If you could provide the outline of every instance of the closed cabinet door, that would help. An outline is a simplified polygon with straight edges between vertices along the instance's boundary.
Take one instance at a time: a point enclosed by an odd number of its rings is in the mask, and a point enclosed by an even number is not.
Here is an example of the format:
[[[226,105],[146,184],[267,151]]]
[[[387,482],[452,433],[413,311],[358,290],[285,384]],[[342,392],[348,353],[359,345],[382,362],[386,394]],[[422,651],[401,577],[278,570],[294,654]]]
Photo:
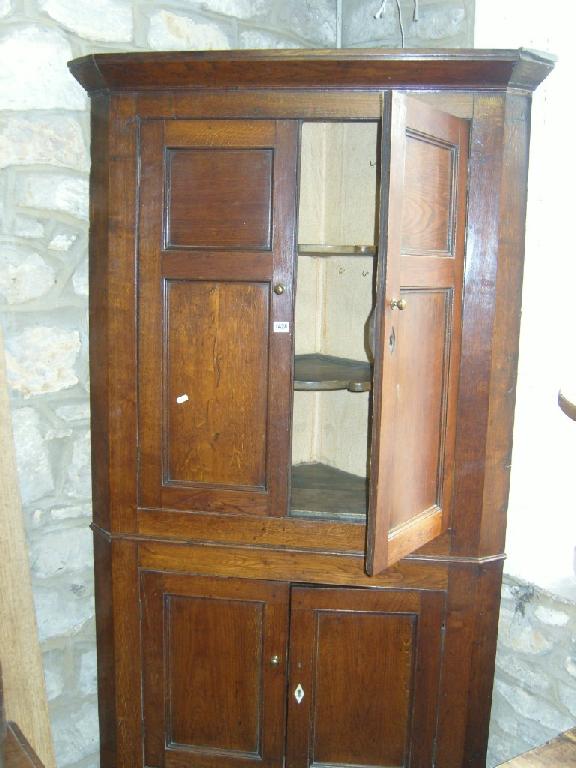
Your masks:
[[[139,506],[145,508],[264,515],[284,514],[287,501],[292,338],[292,286],[297,128],[295,121],[259,120],[151,120],[142,124],[138,270],[139,464]]]
[[[143,640],[144,764],[150,768],[246,768],[252,765],[262,768],[279,768],[283,765],[289,588],[287,584],[146,572],[141,575],[142,635]]]
[[[290,636],[290,664],[288,697],[287,767],[322,766],[386,768],[431,768],[433,757],[440,666],[444,597],[440,592],[386,591],[297,587],[292,590]]]

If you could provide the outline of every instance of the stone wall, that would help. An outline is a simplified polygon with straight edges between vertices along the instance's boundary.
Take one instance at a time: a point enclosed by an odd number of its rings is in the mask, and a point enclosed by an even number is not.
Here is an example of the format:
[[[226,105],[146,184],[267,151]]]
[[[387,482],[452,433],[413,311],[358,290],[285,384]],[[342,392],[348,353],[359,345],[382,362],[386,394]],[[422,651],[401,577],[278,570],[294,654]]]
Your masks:
[[[576,724],[576,604],[553,595],[509,576],[505,576],[502,593],[495,681],[493,699],[489,749],[487,764],[490,768],[547,741]]]
[[[87,230],[89,147],[89,105],[85,94],[66,69],[67,60],[93,52],[159,49],[211,49],[275,47],[399,46],[401,41],[395,0],[388,1],[381,19],[375,19],[381,0],[226,0],[176,0],[162,3],[143,0],[0,0],[0,314],[5,333],[21,491],[28,531],[34,591],[59,768],[93,768],[98,765],[93,590],[91,561],[88,375],[87,322]],[[414,0],[401,0],[406,45],[428,47],[473,45],[473,0],[419,0],[419,21],[413,21]]]

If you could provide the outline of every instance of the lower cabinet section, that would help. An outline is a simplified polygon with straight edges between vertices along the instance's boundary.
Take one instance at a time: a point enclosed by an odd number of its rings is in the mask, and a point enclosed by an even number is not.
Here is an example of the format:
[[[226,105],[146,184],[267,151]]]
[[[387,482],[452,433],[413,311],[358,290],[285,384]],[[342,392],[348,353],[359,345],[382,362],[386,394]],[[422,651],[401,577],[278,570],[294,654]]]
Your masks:
[[[145,571],[141,573],[144,728],[144,762],[149,768],[234,768],[244,766],[303,768],[310,766],[429,766],[433,764],[443,625],[445,612],[444,592],[435,591],[340,588],[291,585],[280,582],[217,578]]]

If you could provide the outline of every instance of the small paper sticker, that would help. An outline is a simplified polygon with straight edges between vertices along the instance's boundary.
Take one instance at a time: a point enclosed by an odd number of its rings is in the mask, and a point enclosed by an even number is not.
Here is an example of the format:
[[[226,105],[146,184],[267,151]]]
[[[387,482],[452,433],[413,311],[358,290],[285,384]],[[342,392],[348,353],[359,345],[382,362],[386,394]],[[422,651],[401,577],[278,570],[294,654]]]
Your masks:
[[[187,394],[182,394],[184,395],[177,396],[176,401],[179,405],[180,404],[187,402],[189,399],[189,398]]]
[[[290,323],[286,321],[277,321],[273,323],[273,329],[274,333],[289,333],[290,329]]]

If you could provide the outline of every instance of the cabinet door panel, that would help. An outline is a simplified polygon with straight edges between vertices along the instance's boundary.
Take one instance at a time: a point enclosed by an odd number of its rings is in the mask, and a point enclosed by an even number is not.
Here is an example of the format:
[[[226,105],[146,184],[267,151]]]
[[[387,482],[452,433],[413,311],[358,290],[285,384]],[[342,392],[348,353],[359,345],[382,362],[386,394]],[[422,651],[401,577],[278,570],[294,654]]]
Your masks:
[[[141,133],[142,174],[139,233],[138,314],[139,356],[139,505],[144,508],[259,515],[285,515],[289,455],[292,349],[292,287],[296,169],[296,125],[286,121],[177,120],[144,122]],[[278,320],[288,326],[289,333],[274,333]],[[278,282],[286,287],[279,295],[271,289]]]
[[[166,473],[164,482],[179,483],[194,482],[265,488],[268,343],[268,286],[264,283],[242,283],[207,281],[169,281],[166,286],[167,330],[165,407],[167,414],[163,436]]]
[[[435,728],[444,599],[442,593],[429,593],[332,589],[295,588],[292,592],[290,638],[290,665],[287,764],[290,768],[306,768],[311,765],[366,766],[427,766],[431,764]]]
[[[143,676],[146,766],[233,767],[255,764],[272,767],[282,764],[288,592],[287,585],[144,572],[141,581],[143,612]],[[279,664],[270,664],[273,656],[278,656]]]
[[[467,182],[468,122],[396,93],[387,93],[384,100],[379,251],[375,329],[372,441],[366,571],[374,575],[432,539],[449,527],[451,511],[464,252]]]

